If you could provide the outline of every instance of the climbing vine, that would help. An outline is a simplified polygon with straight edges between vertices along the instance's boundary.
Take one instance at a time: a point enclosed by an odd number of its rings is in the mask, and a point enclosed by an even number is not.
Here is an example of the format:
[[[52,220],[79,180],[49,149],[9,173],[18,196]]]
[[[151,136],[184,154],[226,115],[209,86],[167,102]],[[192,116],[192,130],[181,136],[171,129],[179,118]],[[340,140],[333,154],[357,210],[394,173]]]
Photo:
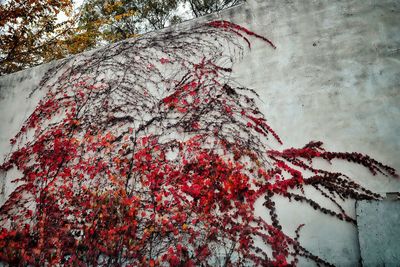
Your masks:
[[[299,149],[274,150],[283,143],[256,106],[256,91],[237,85],[232,78],[232,67],[251,43],[251,39],[259,39],[272,49],[272,42],[238,25],[224,21],[213,22],[177,32],[166,31],[122,42],[63,61],[47,72],[39,87],[47,93],[11,142],[13,150],[1,166],[2,171],[17,169],[22,174],[13,181],[17,186],[0,209],[0,260],[15,265],[47,265],[178,266],[232,266],[253,265],[278,266],[295,265],[300,256],[321,265],[331,265],[307,250],[299,241],[301,224],[294,233],[287,233],[282,229],[273,198],[277,195],[309,205],[321,212],[355,224],[338,200],[350,199],[376,199],[381,196],[366,189],[344,174],[328,171],[314,167],[313,160],[318,158],[328,161],[339,159],[365,166],[374,174],[396,176],[395,170],[365,155],[357,153],[337,153],[324,150],[321,142],[312,142]],[[304,187],[312,187],[337,206],[337,210],[325,208],[304,194]],[[269,213],[270,223],[254,214],[255,201],[261,198]]]

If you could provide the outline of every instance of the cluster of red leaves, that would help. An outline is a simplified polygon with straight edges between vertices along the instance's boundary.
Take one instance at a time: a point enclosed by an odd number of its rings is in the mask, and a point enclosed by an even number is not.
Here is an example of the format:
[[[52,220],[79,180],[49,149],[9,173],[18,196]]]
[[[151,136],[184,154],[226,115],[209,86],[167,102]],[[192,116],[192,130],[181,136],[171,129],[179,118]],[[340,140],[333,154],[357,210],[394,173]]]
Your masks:
[[[300,256],[322,264],[330,264],[305,250],[298,241],[300,225],[293,239],[282,230],[272,197],[278,195],[306,203],[323,212],[344,220],[353,221],[342,208],[340,213],[323,208],[316,202],[302,195],[291,193],[292,189],[312,186],[340,207],[335,197],[346,199],[371,199],[379,196],[360,186],[344,175],[314,168],[311,160],[318,158],[327,160],[342,159],[365,166],[374,174],[379,172],[395,176],[395,170],[364,155],[356,153],[334,153],[323,150],[322,143],[313,142],[300,149],[269,150],[265,147],[269,136],[282,143],[258,109],[249,89],[233,87],[224,77],[233,70],[216,65],[215,59],[202,57],[198,62],[173,59],[169,54],[159,60],[164,67],[173,67],[176,61],[186,69],[179,79],[166,79],[155,65],[148,71],[149,62],[142,62],[142,69],[162,78],[162,84],[173,84],[160,99],[144,88],[135,95],[119,89],[125,81],[118,80],[116,85],[102,78],[100,83],[93,78],[77,75],[73,82],[65,80],[71,69],[64,70],[45,98],[26,121],[12,143],[17,148],[1,166],[1,170],[18,169],[23,175],[15,180],[17,187],[0,210],[0,260],[15,265],[103,265],[128,266],[147,265],[151,266],[250,265],[278,266],[295,265]],[[266,39],[240,26],[224,21],[216,21],[198,29],[196,34],[233,34],[247,39],[244,35]],[[254,214],[254,204],[261,196],[265,199],[264,205],[268,210],[273,223],[268,223]],[[30,131],[34,131],[34,139],[25,143],[23,141]],[[261,240],[271,251],[265,251],[256,241]],[[315,175],[307,178],[307,170]],[[138,52],[134,50],[132,57],[136,57]]]

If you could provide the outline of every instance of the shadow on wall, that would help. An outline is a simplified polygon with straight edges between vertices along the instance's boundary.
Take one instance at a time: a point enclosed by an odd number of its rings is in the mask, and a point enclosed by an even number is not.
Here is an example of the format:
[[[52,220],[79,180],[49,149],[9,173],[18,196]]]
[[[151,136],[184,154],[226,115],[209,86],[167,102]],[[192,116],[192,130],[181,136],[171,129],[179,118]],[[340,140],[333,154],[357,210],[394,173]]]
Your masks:
[[[399,225],[400,217],[400,193],[388,193],[386,199],[379,201],[357,201],[356,206],[358,233],[362,262],[363,266],[399,266],[400,262],[400,229]]]

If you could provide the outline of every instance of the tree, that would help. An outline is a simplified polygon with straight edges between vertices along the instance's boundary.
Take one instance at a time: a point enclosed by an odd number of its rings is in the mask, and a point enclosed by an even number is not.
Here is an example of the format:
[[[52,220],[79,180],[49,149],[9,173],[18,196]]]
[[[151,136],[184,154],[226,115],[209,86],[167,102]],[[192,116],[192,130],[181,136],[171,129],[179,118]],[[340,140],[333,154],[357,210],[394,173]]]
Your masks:
[[[195,17],[199,17],[208,14],[220,11],[226,8],[231,7],[240,3],[244,1],[242,0],[186,0],[186,1],[190,6],[191,10]]]
[[[129,38],[135,37],[147,31],[161,29],[169,25],[181,22],[183,19],[177,11],[179,4],[185,4],[191,9],[191,13],[196,17],[224,9],[240,2],[240,0],[140,0],[85,0],[77,14],[72,14],[72,0],[53,1],[49,0],[19,0],[3,3],[0,8],[0,75],[10,73],[56,59],[62,58],[68,55],[80,53],[100,46]],[[58,22],[56,16],[63,12],[69,17],[66,21]]]
[[[109,1],[103,0],[87,0],[83,4],[79,19],[78,26],[67,42],[67,49],[72,53],[81,52],[94,47],[136,36],[147,31],[162,29],[169,25],[181,22],[183,19],[177,11],[178,6],[182,4],[186,5],[190,10],[193,16],[197,17],[214,12],[216,12],[228,7],[238,4],[242,0],[136,0],[132,1],[124,0],[113,0]]]
[[[89,39],[95,40],[94,45],[99,44],[110,43],[132,37],[136,36],[138,34],[137,23],[138,20],[137,15],[138,10],[133,1],[118,1],[90,0],[84,2],[78,22],[79,27],[78,30],[83,31],[81,32],[92,34]]]
[[[307,250],[299,241],[300,224],[294,234],[282,228],[273,197],[279,196],[311,206],[324,215],[355,224],[355,219],[351,218],[338,200],[361,199],[379,199],[379,195],[363,187],[344,174],[313,167],[313,159],[328,160],[339,159],[365,166],[374,174],[397,175],[394,169],[360,153],[338,153],[324,150],[321,142],[311,142],[300,148],[281,149],[282,141],[274,131],[256,105],[254,90],[238,86],[232,78],[232,67],[253,38],[263,41],[269,47],[275,47],[269,40],[238,25],[225,21],[216,21],[177,32],[168,31],[128,40],[62,62],[47,72],[39,87],[49,90],[12,140],[13,150],[0,167],[5,173],[15,167],[22,175],[13,181],[18,185],[0,210],[0,260],[13,265],[28,265],[125,266],[130,265],[209,266],[278,266],[295,265],[300,256],[322,265],[331,265]],[[337,209],[326,209],[303,192],[306,187],[315,188],[324,199],[336,205]],[[261,198],[270,217],[268,221],[254,215],[254,202]],[[269,247],[272,252],[263,251],[263,246]]]
[[[110,1],[98,0],[88,0],[83,3],[79,17],[76,30],[72,33],[67,41],[67,49],[72,53],[80,52],[102,45],[107,44],[137,36],[146,31],[164,28],[170,21],[177,22],[180,20],[171,13],[177,8],[178,0],[155,0],[145,1],[137,0],[133,1],[123,0],[114,0]]]
[[[169,24],[173,23],[177,23],[181,21],[181,18],[178,16],[173,14],[177,7],[180,1],[178,0],[150,0],[148,1],[137,1],[138,3],[139,16],[144,22],[150,26],[144,29],[155,30],[165,28]]]
[[[0,75],[13,72],[64,56],[56,49],[57,41],[68,29],[68,22],[57,22],[57,16],[61,13],[70,14],[72,7],[72,1],[68,0],[55,1],[49,0],[16,0],[3,2],[0,6]]]

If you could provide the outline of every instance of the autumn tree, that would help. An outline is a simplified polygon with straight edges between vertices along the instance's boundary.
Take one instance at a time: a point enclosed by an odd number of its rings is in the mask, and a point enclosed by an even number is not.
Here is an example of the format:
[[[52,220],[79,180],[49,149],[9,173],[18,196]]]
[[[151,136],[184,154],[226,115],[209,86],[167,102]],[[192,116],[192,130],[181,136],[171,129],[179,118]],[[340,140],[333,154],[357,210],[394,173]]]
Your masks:
[[[87,0],[82,5],[76,28],[67,41],[67,49],[72,53],[81,52],[97,46],[102,45],[137,36],[146,31],[164,28],[170,23],[181,21],[178,17],[173,15],[173,12],[177,7],[179,0],[155,0],[145,1],[137,0],[133,1],[123,0],[114,0],[110,1],[98,0]]]
[[[70,53],[75,53],[87,50],[100,45],[117,41],[136,36],[148,31],[162,29],[169,25],[179,23],[184,19],[178,11],[179,6],[187,8],[191,17],[197,17],[222,10],[242,2],[242,0],[142,0],[135,0],[131,1],[125,0],[113,0],[109,1],[103,0],[88,0],[83,3],[76,30],[70,37],[66,46]]]
[[[62,51],[57,49],[57,40],[69,29],[68,21],[59,22],[56,17],[62,13],[69,15],[72,9],[72,0],[61,0],[57,1],[49,0],[14,0],[3,2],[0,6],[0,75],[13,72],[64,56]]]
[[[244,0],[185,0],[189,5],[192,12],[195,17],[199,17],[208,14],[220,11],[226,8],[231,7],[238,4],[242,2],[244,2]]]
[[[100,44],[109,43],[128,38],[133,37],[138,33],[137,26],[137,9],[132,1],[118,1],[88,0],[82,5],[76,34],[85,41],[88,42],[88,46],[95,46]],[[83,41],[78,39],[77,41]]]
[[[73,15],[72,10],[72,0],[55,1],[45,0],[20,0],[4,2],[0,7],[0,74],[10,73],[56,59],[62,58],[68,55],[75,54],[118,41],[134,37],[145,32],[164,28],[169,25],[181,22],[184,18],[178,11],[179,6],[188,8],[192,17],[197,17],[224,9],[239,3],[241,0],[117,0],[85,0]],[[61,12],[68,17],[65,21],[58,21],[57,17]]]

